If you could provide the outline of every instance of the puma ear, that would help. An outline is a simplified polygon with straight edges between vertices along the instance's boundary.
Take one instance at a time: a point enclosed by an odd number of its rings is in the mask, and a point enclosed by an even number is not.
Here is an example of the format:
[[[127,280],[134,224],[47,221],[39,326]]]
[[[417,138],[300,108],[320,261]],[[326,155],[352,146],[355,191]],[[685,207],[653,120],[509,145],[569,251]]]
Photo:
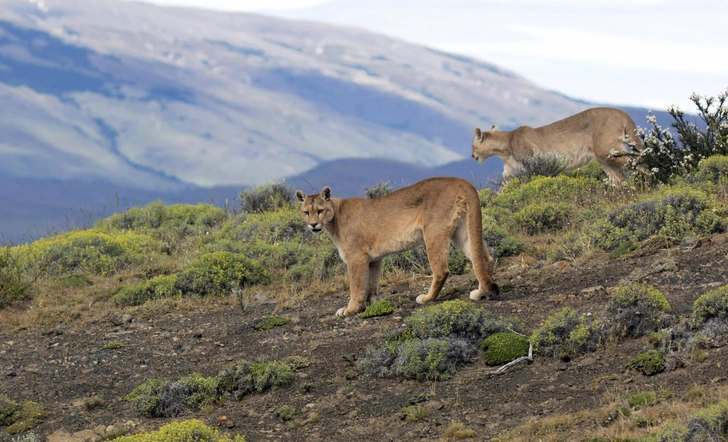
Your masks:
[[[493,124],[495,125],[492,125],[491,131],[494,132],[494,131],[498,131],[498,129],[497,125]]]
[[[321,192],[321,196],[327,201],[330,201],[331,194],[331,190],[329,186],[325,186],[322,190]]]
[[[297,190],[295,194],[298,202],[301,203],[304,201],[307,195],[302,191],[301,190]]]
[[[481,132],[480,128],[476,127],[474,130],[474,134],[476,138],[481,138],[481,136],[482,132]]]

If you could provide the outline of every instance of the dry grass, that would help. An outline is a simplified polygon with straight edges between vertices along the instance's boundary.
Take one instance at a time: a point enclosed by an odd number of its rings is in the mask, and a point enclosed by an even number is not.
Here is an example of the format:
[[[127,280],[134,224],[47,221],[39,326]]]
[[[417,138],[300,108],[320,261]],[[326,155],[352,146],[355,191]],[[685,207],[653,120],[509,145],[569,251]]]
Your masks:
[[[691,415],[720,401],[728,400],[728,386],[708,389],[695,385],[680,398],[674,397],[653,406],[643,408],[638,411],[630,410],[627,404],[627,396],[611,392],[605,393],[603,397],[605,406],[579,413],[555,415],[529,422],[496,439],[500,442],[523,442],[537,440],[545,442],[553,442],[566,440],[605,439],[618,439],[637,440],[656,433],[672,425],[685,425],[689,420]],[[625,414],[622,410],[629,411]]]

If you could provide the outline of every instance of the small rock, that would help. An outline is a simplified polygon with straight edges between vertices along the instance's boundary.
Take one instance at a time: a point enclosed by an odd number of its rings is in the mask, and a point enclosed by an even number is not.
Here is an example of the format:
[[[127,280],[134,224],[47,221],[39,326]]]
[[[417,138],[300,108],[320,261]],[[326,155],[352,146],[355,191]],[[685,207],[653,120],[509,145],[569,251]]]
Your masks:
[[[119,312],[115,312],[109,315],[109,321],[115,326],[119,326],[130,323],[133,319],[130,314],[123,314]]]
[[[93,430],[95,434],[100,436],[105,434],[107,431],[107,427],[103,425],[98,425],[94,427]]]
[[[632,383],[633,381],[633,379],[631,378],[627,378],[622,381],[623,385],[624,384]]]
[[[398,282],[394,283],[390,290],[392,294],[399,293],[401,293],[410,289],[410,286],[408,281],[400,281],[402,282]]]
[[[536,270],[542,269],[544,266],[544,264],[543,263],[539,263],[533,267]]]
[[[267,294],[261,292],[261,293],[256,294],[253,298],[253,302],[258,305],[261,305],[276,304],[276,301],[268,296]]]
[[[688,237],[683,238],[683,240],[681,241],[679,246],[681,250],[691,250],[701,246],[701,241],[693,237],[688,236]]]
[[[723,246],[728,245],[728,234],[719,234],[721,235],[716,235],[711,238],[710,241],[712,246]]]
[[[559,269],[563,269],[567,267],[568,265],[568,263],[567,262],[562,260],[563,261],[558,261],[553,264],[552,263],[552,267]]]
[[[76,441],[81,442],[91,442],[95,441],[96,437],[97,436],[95,432],[91,430],[85,430],[74,433],[72,437],[74,442]]]
[[[111,434],[115,432],[116,431],[116,427],[112,425],[108,425],[105,430],[106,435],[107,434]]]
[[[560,363],[557,367],[557,370],[560,371],[566,371],[568,368],[568,364],[564,363]]]

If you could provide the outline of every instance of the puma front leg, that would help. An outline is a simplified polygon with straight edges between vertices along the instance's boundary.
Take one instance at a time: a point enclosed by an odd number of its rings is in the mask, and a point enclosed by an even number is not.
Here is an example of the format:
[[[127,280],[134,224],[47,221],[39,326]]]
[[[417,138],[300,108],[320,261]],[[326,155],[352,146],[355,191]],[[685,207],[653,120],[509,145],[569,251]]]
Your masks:
[[[350,300],[347,308],[341,308],[336,312],[336,316],[341,317],[352,316],[362,311],[365,307],[367,296],[367,285],[369,278],[369,271],[370,265],[368,259],[364,258],[352,259],[347,263],[348,269],[348,274],[350,286]]]

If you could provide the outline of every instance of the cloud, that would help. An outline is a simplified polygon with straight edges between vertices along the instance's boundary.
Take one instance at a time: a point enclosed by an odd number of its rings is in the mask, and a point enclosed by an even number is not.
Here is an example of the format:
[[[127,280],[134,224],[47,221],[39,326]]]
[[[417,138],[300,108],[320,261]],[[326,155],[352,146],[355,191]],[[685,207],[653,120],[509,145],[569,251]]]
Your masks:
[[[151,3],[166,6],[177,6],[203,8],[206,9],[228,11],[247,11],[282,10],[300,8],[305,8],[325,3],[329,0],[147,0]]]

